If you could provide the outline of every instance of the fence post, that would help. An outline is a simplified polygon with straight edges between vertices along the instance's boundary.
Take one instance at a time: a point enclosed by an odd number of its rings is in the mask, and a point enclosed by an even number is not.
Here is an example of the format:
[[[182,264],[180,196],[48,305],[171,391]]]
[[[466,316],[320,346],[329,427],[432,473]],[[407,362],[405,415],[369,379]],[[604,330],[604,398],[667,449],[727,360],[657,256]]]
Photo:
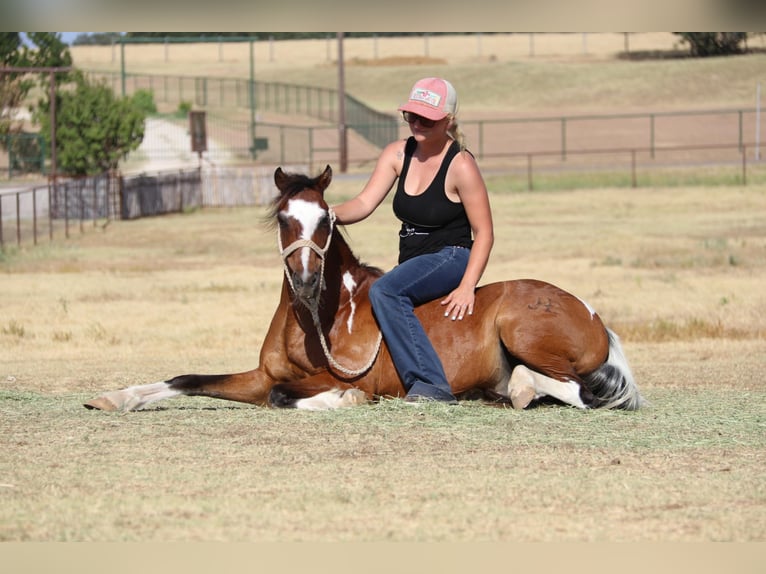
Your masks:
[[[528,152],[527,157],[527,168],[528,186],[528,190],[531,191],[533,190],[533,181],[532,158],[532,154]]]
[[[308,127],[309,145],[309,152],[308,165],[309,173],[313,173],[313,167],[314,145],[314,127]]]
[[[746,158],[747,154],[746,149],[746,145],[742,145],[742,176],[743,186],[747,186],[746,167]]]
[[[69,224],[68,201],[68,196],[69,186],[65,184],[64,189],[64,194],[65,228],[65,236],[68,240],[69,236]]]
[[[631,167],[632,185],[633,189],[637,187],[636,166],[636,150],[632,148],[631,153]]]
[[[36,196],[37,188],[33,188],[32,191],[33,220],[33,241],[34,245],[37,245],[37,213]]]
[[[566,117],[561,117],[561,145],[562,161],[566,160]]]
[[[93,227],[96,228],[96,223],[98,211],[98,189],[97,180],[94,178],[92,183],[93,187],[93,205],[92,209]]]
[[[20,214],[20,192],[16,192],[16,216],[17,238],[17,245],[20,246],[21,244],[21,237]]]
[[[48,190],[48,209],[49,231],[49,241],[52,242],[53,240],[53,213],[54,207],[53,202],[54,196],[53,191],[52,182],[49,181]]]
[[[176,180],[176,184],[179,201],[179,213],[183,212],[184,205],[183,198],[183,183],[182,185],[183,170],[179,170],[178,176]]]
[[[484,153],[483,154],[484,146],[483,129],[484,125],[484,121],[480,120],[479,123],[479,159],[483,159]]]
[[[738,116],[739,146],[740,150],[742,149],[743,145],[743,110],[739,109],[741,110],[738,110]]]
[[[279,130],[280,136],[280,162],[283,166],[285,163],[285,126],[281,125]]]

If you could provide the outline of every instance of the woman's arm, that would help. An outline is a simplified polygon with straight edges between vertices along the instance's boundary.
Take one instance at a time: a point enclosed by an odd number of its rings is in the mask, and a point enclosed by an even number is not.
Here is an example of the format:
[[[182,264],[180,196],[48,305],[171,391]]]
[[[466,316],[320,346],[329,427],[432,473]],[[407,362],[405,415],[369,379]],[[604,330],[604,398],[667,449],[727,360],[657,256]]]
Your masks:
[[[448,176],[447,186],[456,192],[464,205],[472,230],[474,241],[466,270],[459,286],[441,302],[446,307],[445,316],[462,319],[465,312],[472,315],[475,296],[474,292],[487,265],[494,240],[493,223],[488,193],[483,179],[473,156],[466,152],[461,152],[452,162]]]
[[[383,200],[392,188],[400,172],[404,154],[404,140],[392,142],[384,148],[368,181],[362,191],[355,197],[331,208],[335,213],[338,224],[352,224],[362,220],[369,216]]]

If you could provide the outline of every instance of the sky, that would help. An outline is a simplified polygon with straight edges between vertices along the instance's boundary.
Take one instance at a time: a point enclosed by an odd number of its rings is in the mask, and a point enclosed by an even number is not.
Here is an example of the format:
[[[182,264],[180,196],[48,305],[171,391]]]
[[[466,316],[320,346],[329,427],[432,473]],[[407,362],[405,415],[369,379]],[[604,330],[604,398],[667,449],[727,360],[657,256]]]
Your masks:
[[[61,32],[61,39],[66,43],[71,45],[71,44],[77,36],[84,32]]]

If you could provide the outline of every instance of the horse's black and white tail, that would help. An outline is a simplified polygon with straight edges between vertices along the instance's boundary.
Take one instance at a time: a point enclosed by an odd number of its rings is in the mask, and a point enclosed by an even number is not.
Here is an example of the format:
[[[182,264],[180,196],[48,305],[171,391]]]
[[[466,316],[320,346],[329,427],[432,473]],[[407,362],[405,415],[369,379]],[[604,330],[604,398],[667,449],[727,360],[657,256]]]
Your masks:
[[[636,410],[645,405],[646,401],[641,395],[625,356],[618,336],[611,329],[606,328],[609,340],[609,351],[607,360],[595,371],[583,378],[587,387],[596,398],[592,406],[600,408],[615,408],[629,410]]]

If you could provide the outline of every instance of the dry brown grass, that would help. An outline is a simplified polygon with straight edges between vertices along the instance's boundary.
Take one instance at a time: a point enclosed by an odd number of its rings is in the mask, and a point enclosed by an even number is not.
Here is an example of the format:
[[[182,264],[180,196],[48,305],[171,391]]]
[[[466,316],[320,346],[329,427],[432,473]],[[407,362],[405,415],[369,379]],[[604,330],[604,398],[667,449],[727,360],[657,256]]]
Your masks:
[[[398,38],[353,38],[344,40],[344,58],[349,64],[345,75],[346,91],[368,105],[391,114],[414,81],[429,74],[448,77],[459,91],[463,119],[549,114],[596,113],[616,113],[627,110],[709,108],[742,106],[753,107],[756,81],[764,66],[765,54],[754,54],[738,58],[627,61],[617,58],[625,47],[623,33],[565,34],[535,34],[532,53],[528,34],[471,35],[431,37],[426,45],[422,37]],[[168,44],[167,51],[164,44],[127,44],[126,49],[126,72],[142,74],[250,78],[249,44],[205,44]],[[329,39],[255,43],[255,80],[337,88],[337,43],[335,38]],[[71,49],[75,64],[87,70],[120,72],[120,50],[109,47],[80,46]],[[629,50],[667,52],[677,49],[678,37],[670,33],[632,33]],[[757,36],[750,44],[752,48],[762,48],[766,40]]]
[[[329,413],[278,411],[200,399],[181,399],[128,415],[85,411],[80,402],[103,390],[164,379],[185,372],[232,372],[253,368],[279,293],[281,274],[274,238],[260,223],[264,209],[213,210],[112,224],[50,245],[8,250],[0,263],[0,541],[194,541],[408,541],[766,541],[766,474],[763,372],[766,368],[766,186],[706,187],[523,192],[506,177],[489,177],[497,241],[484,281],[531,276],[552,281],[588,300],[622,337],[635,375],[652,407],[633,413],[547,407],[521,412],[465,404],[457,408],[404,409],[397,401]],[[692,106],[752,102],[749,66],[760,66],[758,57],[727,61],[726,89],[677,89],[722,70],[702,63],[683,68],[615,63],[608,54],[622,49],[620,35],[597,57],[596,36],[587,40],[593,56],[546,54],[539,42],[534,63],[524,54],[529,45],[495,47],[487,36],[478,62],[474,47],[449,48],[432,39],[430,58],[446,57],[452,70],[487,100],[466,94],[468,113],[524,112],[593,106]],[[336,78],[321,43],[303,42],[290,58],[278,44],[273,62],[259,44],[258,77],[333,86]],[[355,66],[349,78],[353,93],[384,109],[395,105],[409,79],[443,69],[439,66]],[[395,264],[395,225],[388,205],[348,231],[352,246],[364,261],[386,268]],[[174,46],[170,64],[155,52],[141,66],[156,73],[246,75],[247,60],[225,51],[225,62],[217,62],[215,45],[203,53],[183,51],[195,63],[177,62]],[[359,191],[361,178],[339,176],[329,189],[335,201]],[[418,54],[423,45],[387,47],[380,43],[379,59]],[[371,59],[370,45],[348,43],[348,58]],[[613,91],[597,89],[605,77],[627,82]],[[90,49],[74,50],[78,66]]]
[[[179,399],[140,413],[113,415],[82,409],[81,402],[102,390],[163,379],[185,372],[231,372],[252,368],[278,296],[281,274],[274,238],[260,223],[263,209],[217,210],[113,224],[70,240],[4,255],[0,307],[0,449],[0,540],[153,540],[550,541],[761,541],[766,540],[763,421],[766,294],[766,188],[756,187],[508,193],[490,177],[498,239],[485,281],[530,275],[556,282],[586,299],[621,333],[639,384],[653,406],[636,413],[598,411],[589,414],[559,406],[520,412],[469,405],[413,411],[395,402],[331,413],[276,411],[202,399]],[[386,205],[369,220],[348,230],[352,246],[364,260],[385,267],[393,266],[395,226]],[[335,199],[358,190],[358,178],[339,179],[330,187]]]

